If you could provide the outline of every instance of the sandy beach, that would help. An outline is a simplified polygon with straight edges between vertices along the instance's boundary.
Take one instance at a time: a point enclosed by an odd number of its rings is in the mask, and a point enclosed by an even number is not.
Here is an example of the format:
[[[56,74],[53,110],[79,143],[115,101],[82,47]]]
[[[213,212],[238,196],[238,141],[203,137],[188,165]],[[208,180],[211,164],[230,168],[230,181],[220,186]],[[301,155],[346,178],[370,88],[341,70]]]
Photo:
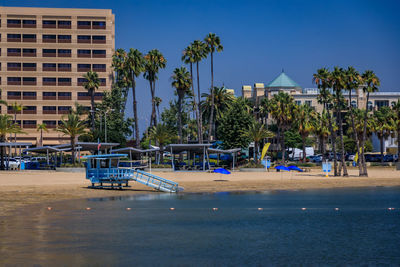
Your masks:
[[[369,178],[361,178],[357,176],[358,169],[350,169],[350,176],[346,178],[331,176],[327,179],[319,169],[312,169],[311,172],[301,173],[293,172],[289,173],[272,171],[264,173],[248,172],[234,172],[229,175],[225,175],[213,173],[191,172],[171,172],[153,173],[162,177],[178,182],[180,186],[184,187],[186,193],[199,192],[244,191],[291,190],[330,188],[359,187],[394,186],[400,186],[400,172],[392,168],[369,168]],[[0,172],[0,216],[10,215],[15,211],[32,204],[50,204],[56,201],[73,199],[115,196],[124,196],[136,194],[160,193],[138,183],[132,182],[130,188],[122,190],[104,190],[87,188],[89,181],[85,179],[85,173],[72,173],[49,171],[25,171],[21,172]]]

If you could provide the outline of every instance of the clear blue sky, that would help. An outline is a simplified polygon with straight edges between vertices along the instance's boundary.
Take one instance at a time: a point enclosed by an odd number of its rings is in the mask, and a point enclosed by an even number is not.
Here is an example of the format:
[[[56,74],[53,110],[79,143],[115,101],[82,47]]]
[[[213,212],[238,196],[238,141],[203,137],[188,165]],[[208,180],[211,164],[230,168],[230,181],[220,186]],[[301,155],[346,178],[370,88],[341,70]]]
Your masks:
[[[155,0],[151,1],[117,0],[72,0],[66,1],[22,0],[0,0],[0,5],[14,6],[86,8],[103,8],[112,9],[116,17],[116,48],[136,48],[145,53],[154,48],[159,49],[167,59],[167,68],[160,72],[156,94],[162,98],[165,106],[173,96],[170,78],[173,69],[182,65],[180,59],[182,51],[192,40],[204,38],[207,33],[213,32],[220,36],[225,50],[215,56],[215,84],[235,89],[237,95],[241,95],[241,85],[259,82],[268,83],[284,69],[287,74],[303,87],[315,87],[312,83],[312,74],[320,67],[347,66],[351,65],[361,71],[373,69],[381,79],[381,91],[400,91],[399,79],[400,75],[400,1],[345,0],[251,1],[220,0],[208,1],[195,1]],[[150,96],[148,83],[141,78],[138,84],[141,118],[150,117]],[[201,87],[204,93],[210,85],[209,61],[200,63]]]

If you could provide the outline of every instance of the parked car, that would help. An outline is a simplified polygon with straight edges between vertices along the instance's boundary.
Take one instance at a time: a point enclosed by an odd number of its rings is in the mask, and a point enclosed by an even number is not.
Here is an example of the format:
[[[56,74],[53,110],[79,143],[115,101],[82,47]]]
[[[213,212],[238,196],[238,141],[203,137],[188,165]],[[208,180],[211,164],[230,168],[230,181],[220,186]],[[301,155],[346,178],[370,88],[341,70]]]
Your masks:
[[[8,168],[11,169],[15,169],[19,168],[20,164],[20,161],[17,160],[13,158],[11,158],[7,161],[5,161],[5,163],[6,167],[8,162]]]
[[[398,156],[396,155],[391,154],[387,154],[385,155],[384,156],[384,161],[387,162],[392,162],[397,161]]]
[[[321,163],[323,159],[322,154],[317,154],[319,155],[314,156],[312,162],[317,163]]]

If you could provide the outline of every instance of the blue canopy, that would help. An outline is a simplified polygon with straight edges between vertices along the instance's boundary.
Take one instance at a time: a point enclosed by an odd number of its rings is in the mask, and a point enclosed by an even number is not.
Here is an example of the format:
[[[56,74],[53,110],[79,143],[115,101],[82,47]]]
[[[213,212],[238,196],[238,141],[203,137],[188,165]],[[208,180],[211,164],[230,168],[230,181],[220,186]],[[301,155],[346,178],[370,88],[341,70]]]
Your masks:
[[[281,165],[277,166],[274,168],[278,170],[290,171],[290,169],[288,167]]]
[[[288,168],[289,170],[293,170],[301,172],[303,172],[303,170],[296,166],[289,166]]]
[[[214,172],[217,173],[226,174],[230,174],[232,173],[227,170],[223,168],[217,168],[219,169],[215,169]]]

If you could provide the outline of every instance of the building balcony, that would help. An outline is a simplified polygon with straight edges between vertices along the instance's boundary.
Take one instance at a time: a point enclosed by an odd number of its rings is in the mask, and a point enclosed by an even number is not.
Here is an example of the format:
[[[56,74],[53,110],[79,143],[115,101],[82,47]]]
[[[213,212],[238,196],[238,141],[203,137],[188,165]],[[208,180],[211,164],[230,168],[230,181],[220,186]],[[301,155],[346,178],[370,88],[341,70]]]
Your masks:
[[[106,25],[92,25],[92,29],[106,29]]]
[[[58,100],[70,100],[73,98],[70,96],[58,96]]]
[[[56,96],[43,96],[43,98],[41,99],[46,100],[56,100]]]
[[[36,71],[36,67],[23,67],[23,71]]]
[[[21,100],[21,96],[9,96],[11,95],[7,96],[7,99],[10,100]]]
[[[7,38],[7,42],[21,42],[21,38]]]
[[[21,85],[22,84],[21,81],[7,81],[7,85]]]
[[[92,43],[95,44],[106,44],[106,40],[94,40],[96,39],[92,40]]]
[[[36,24],[23,24],[23,28],[37,28]]]
[[[91,55],[89,54],[78,54],[78,56],[77,54],[78,58],[91,58]]]
[[[90,68],[78,68],[77,71],[80,72],[87,72],[91,70]]]
[[[106,68],[93,68],[93,71],[96,72],[106,72]]]
[[[35,96],[28,95],[30,96],[23,96],[23,100],[35,100],[38,98]]]
[[[37,82],[35,81],[23,81],[23,85],[32,86],[38,85],[37,84]]]
[[[7,71],[21,71],[21,67],[7,67]]]
[[[23,114],[37,114],[37,111],[35,110],[23,110]]]
[[[58,55],[55,53],[43,53],[43,57],[55,57]]]
[[[58,43],[71,43],[71,39],[58,39]]]
[[[59,67],[58,70],[60,72],[71,72],[71,68],[61,67]]]
[[[36,52],[23,52],[23,57],[36,57]]]
[[[93,54],[92,57],[95,58],[106,58],[106,54]]]
[[[71,82],[58,82],[58,86],[71,86]]]
[[[43,69],[41,70],[46,71],[57,71],[56,67],[43,67]]]
[[[36,38],[23,38],[23,42],[29,42],[36,43]]]
[[[21,57],[21,52],[7,52],[7,56],[9,57],[13,57],[13,56],[17,57]]]
[[[58,25],[58,29],[71,29],[71,25],[59,24]]]
[[[77,29],[91,29],[91,25],[77,25]]]
[[[20,24],[14,23],[16,24],[12,23],[8,23],[7,26],[7,28],[21,28],[21,24],[19,23]]]
[[[57,28],[56,24],[44,24],[43,23],[42,28],[50,28],[54,29]]]
[[[77,43],[85,43],[90,44],[91,42],[91,40],[89,39],[79,39],[78,38]]]
[[[57,40],[55,39],[42,39],[42,42],[45,43],[56,43]]]
[[[71,53],[58,53],[58,57],[71,57]]]
[[[57,85],[56,81],[52,82],[54,81],[43,81],[43,86],[56,86]]]

